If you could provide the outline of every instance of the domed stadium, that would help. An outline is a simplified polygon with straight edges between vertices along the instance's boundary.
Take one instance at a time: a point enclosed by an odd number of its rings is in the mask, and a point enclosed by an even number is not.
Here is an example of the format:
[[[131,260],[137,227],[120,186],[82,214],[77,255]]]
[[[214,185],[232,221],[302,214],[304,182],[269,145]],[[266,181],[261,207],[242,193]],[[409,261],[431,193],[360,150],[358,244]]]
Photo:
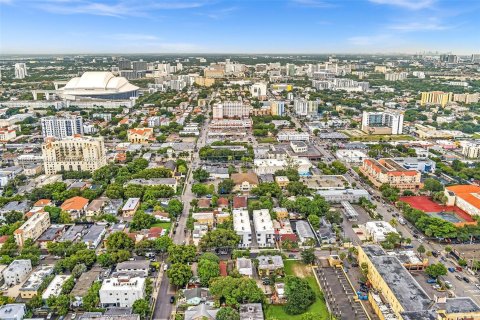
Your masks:
[[[85,72],[82,76],[73,78],[63,87],[59,89],[59,94],[65,98],[73,100],[76,100],[84,98],[107,99],[128,99],[137,96],[138,91],[138,87],[129,83],[127,79],[123,77],[116,77],[110,72]]]

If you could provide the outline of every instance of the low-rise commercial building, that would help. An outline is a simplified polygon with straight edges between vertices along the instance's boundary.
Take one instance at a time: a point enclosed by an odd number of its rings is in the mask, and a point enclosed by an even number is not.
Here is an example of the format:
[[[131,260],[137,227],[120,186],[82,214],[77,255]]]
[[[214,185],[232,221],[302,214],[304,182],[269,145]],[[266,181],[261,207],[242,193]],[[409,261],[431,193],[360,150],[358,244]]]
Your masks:
[[[391,225],[387,222],[383,221],[370,221],[365,224],[365,228],[367,232],[374,242],[380,243],[386,240],[386,236],[390,233],[396,233],[398,234],[397,230]]]
[[[467,213],[472,216],[480,216],[480,186],[470,185],[456,185],[454,186],[449,186],[445,188],[445,194],[447,197],[447,205],[450,206],[455,205]]]
[[[295,131],[293,130],[284,130],[286,131],[282,131],[277,134],[277,140],[282,142],[283,141],[309,141],[310,137],[309,133]]]
[[[122,273],[134,273],[138,275],[142,275],[145,277],[147,277],[149,273],[150,267],[150,262],[147,260],[135,260],[133,261],[125,261],[117,264],[116,269],[117,272]]]
[[[321,196],[324,197],[327,202],[334,203],[340,203],[343,201],[347,201],[351,203],[358,203],[360,200],[360,198],[365,198],[369,200],[370,196],[367,190],[363,189],[346,189],[344,190],[318,190],[316,193]]]
[[[254,161],[255,173],[258,175],[270,174],[274,174],[276,171],[285,169],[289,163],[287,160],[271,159],[255,159]],[[291,163],[298,167],[298,173],[301,175],[308,175],[311,167],[313,166],[309,160],[305,158],[292,158]]]

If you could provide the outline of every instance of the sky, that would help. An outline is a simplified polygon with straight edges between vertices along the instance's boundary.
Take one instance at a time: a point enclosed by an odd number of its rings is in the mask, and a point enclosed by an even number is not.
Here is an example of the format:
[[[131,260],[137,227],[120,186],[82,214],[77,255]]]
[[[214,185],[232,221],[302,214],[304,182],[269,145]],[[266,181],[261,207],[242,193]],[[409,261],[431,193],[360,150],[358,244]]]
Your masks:
[[[427,51],[449,52],[459,54],[480,53],[480,0],[238,0],[21,0],[0,0],[0,54],[137,53],[304,53],[308,54],[337,53],[415,53]]]

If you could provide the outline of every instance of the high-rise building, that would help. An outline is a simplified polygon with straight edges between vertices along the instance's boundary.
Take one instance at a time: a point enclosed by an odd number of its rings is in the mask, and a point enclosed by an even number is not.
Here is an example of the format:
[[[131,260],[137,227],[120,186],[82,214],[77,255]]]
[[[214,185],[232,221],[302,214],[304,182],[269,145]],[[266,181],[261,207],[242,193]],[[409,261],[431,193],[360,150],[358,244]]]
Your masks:
[[[440,105],[444,107],[451,101],[452,101],[453,94],[450,92],[434,91],[430,91],[432,92],[422,92],[421,95],[421,105]]]
[[[364,111],[362,117],[362,131],[372,134],[402,134],[403,130],[403,121],[404,117],[403,113],[392,110],[389,110],[385,112],[370,112]]]
[[[148,69],[148,65],[146,61],[145,61],[139,60],[141,61],[133,61],[132,64],[132,69],[135,71],[146,71]]]
[[[480,143],[478,143],[471,142],[463,145],[462,152],[462,154],[467,158],[472,158],[472,159],[476,158],[480,158]]]
[[[251,92],[252,97],[259,97],[266,96],[267,92],[267,85],[264,83],[256,83],[252,85],[250,89],[250,94]]]
[[[41,118],[42,134],[44,138],[53,137],[57,139],[62,139],[67,137],[71,137],[75,135],[83,135],[83,118],[79,115],[67,115],[59,117],[52,116]]]
[[[474,63],[480,63],[480,54],[472,54],[472,57],[471,62]]]
[[[318,109],[319,103],[318,101],[311,101],[304,99],[295,99],[294,102],[294,109],[296,114],[300,116],[315,115],[319,114],[318,113]]]
[[[246,105],[242,102],[238,101],[228,101],[223,103],[214,105],[212,108],[213,115],[213,119],[234,118],[244,118],[249,117],[252,108],[250,105]]]
[[[386,73],[385,76],[385,80],[388,81],[396,81],[403,80],[407,79],[408,73],[406,72],[402,72],[398,73]]]
[[[16,63],[15,66],[15,78],[18,79],[23,79],[27,76],[28,76],[26,64],[24,63]]]
[[[120,60],[122,61],[118,61],[118,66],[120,70],[128,70],[132,69],[132,62],[129,60]]]
[[[60,140],[56,140],[52,138],[47,140],[42,146],[42,155],[44,162],[44,169],[46,174],[50,175],[66,171],[87,171],[92,172],[101,167],[107,164],[106,157],[106,153],[103,137],[73,137]]]
[[[283,116],[285,112],[285,102],[283,101],[272,101],[270,106],[271,108],[271,114],[275,116]]]

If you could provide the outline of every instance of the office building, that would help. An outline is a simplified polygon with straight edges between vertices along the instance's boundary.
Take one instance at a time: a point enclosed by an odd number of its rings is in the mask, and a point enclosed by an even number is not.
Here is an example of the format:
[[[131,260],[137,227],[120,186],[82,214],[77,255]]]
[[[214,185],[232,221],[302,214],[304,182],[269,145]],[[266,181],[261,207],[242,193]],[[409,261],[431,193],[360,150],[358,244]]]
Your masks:
[[[27,75],[28,77],[27,68],[27,67],[25,63],[16,63],[14,67],[15,71],[15,78],[18,79],[24,79]]]
[[[223,103],[214,105],[212,108],[213,115],[213,119],[234,118],[244,118],[249,117],[252,108],[250,105],[246,105],[242,102],[238,101],[228,101]]]
[[[254,166],[256,175],[270,174],[274,174],[276,171],[285,169],[289,164],[288,160],[280,159],[254,159]],[[298,167],[298,171],[300,175],[308,175],[311,167],[313,166],[311,162],[306,158],[292,158],[291,163]]]
[[[47,175],[52,175],[60,172],[69,171],[87,171],[92,172],[101,167],[107,164],[106,157],[106,153],[103,137],[74,137],[61,140],[48,139],[42,146],[42,154],[44,162],[44,170]]]
[[[30,259],[24,259],[20,260],[15,260],[5,269],[4,269],[2,273],[4,281],[7,286],[13,286],[19,284],[25,280],[28,276],[32,270],[32,265]]]
[[[241,237],[240,244],[239,242],[239,247],[244,248],[249,248],[251,243],[252,237],[252,233],[249,215],[248,210],[234,209],[232,213],[233,219],[233,228],[236,234]]]
[[[274,246],[275,240],[275,234],[272,220],[268,209],[262,209],[258,210],[253,210],[253,221],[255,232],[256,240],[259,247],[269,247]]]
[[[45,278],[49,276],[53,273],[54,269],[54,265],[41,265],[36,268],[30,275],[27,280],[23,284],[19,290],[21,298],[26,299],[30,299],[39,294],[39,289],[40,289]]]
[[[267,95],[267,84],[265,83],[256,83],[251,86],[250,91],[251,95],[256,98],[263,97]]]
[[[371,134],[390,134],[395,135],[403,133],[403,123],[404,117],[403,113],[391,110],[383,112],[370,112],[364,111],[362,115],[362,131]]]
[[[271,101],[270,106],[271,115],[276,116],[283,116],[285,113],[285,103],[284,101],[280,101],[276,100],[278,101]]]
[[[384,184],[388,184],[401,190],[417,190],[422,187],[421,178],[421,174],[418,170],[406,169],[392,159],[381,159],[377,160],[370,158],[364,160],[360,170],[374,185],[378,188]]]
[[[83,118],[79,115],[67,115],[63,116],[50,116],[41,118],[42,134],[44,138],[53,137],[57,139],[61,139],[78,135],[83,135]]]
[[[425,157],[424,158],[420,157],[401,157],[397,158],[393,158],[392,160],[406,169],[410,170],[416,170],[422,173],[435,173],[436,168],[436,164],[435,161]]]
[[[362,197],[369,200],[370,196],[367,190],[361,189],[346,189],[342,190],[334,189],[329,189],[327,190],[319,190],[315,193],[325,198],[326,202],[333,203],[340,203],[343,201],[347,201],[351,203],[358,203]]]
[[[30,239],[35,241],[49,228],[50,224],[50,220],[49,213],[44,211],[42,210],[36,212],[24,223],[18,229],[14,231],[14,237],[17,244],[21,248],[24,244],[25,240]]]
[[[439,105],[443,107],[445,107],[448,103],[452,101],[453,95],[451,92],[433,91],[429,92],[422,92],[421,95],[421,102],[420,102],[422,106],[427,105]]]
[[[468,142],[470,143],[465,143],[462,148],[462,154],[467,158],[471,159],[475,159],[480,158],[480,143],[474,142]]]
[[[143,299],[145,296],[145,278],[131,275],[127,273],[120,273],[114,277],[103,280],[102,286],[99,292],[100,299],[100,303],[103,308],[114,307],[118,307],[131,308],[136,300]]]
[[[295,131],[293,130],[286,130],[279,132],[277,135],[277,140],[281,142],[290,141],[305,141],[309,142],[310,136],[308,133]]]

